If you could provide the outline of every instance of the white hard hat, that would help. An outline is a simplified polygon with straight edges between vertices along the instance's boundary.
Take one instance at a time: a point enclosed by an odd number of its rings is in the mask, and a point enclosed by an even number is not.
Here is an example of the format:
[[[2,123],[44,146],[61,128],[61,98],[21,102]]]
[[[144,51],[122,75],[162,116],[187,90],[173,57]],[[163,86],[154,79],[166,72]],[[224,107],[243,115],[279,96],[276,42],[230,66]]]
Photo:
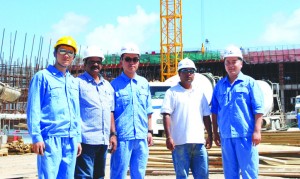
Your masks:
[[[225,58],[230,57],[237,57],[241,59],[242,60],[243,60],[243,56],[241,51],[240,48],[237,47],[233,45],[229,46],[228,46],[224,52],[223,60],[224,59],[225,61]]]
[[[140,53],[139,49],[136,45],[132,43],[129,43],[125,45],[121,48],[121,55],[123,55],[125,53],[132,54],[136,54],[140,55]]]
[[[102,63],[105,59],[104,55],[102,51],[99,47],[95,46],[89,46],[91,47],[87,47],[84,52],[83,60],[87,59],[85,58],[94,57],[98,57],[102,58]]]
[[[178,65],[178,72],[180,69],[187,68],[194,68],[196,70],[198,69],[195,67],[195,63],[191,60],[189,58],[185,58],[179,62]]]

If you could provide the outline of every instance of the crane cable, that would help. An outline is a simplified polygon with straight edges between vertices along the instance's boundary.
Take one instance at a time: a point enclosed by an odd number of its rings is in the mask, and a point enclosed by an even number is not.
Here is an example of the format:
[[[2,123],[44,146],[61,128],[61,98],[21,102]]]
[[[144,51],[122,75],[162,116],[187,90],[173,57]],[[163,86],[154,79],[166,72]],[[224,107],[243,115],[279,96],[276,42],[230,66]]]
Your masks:
[[[203,54],[205,53],[204,38],[204,10],[203,12],[204,8],[204,0],[201,0],[201,39],[202,43],[201,52]]]

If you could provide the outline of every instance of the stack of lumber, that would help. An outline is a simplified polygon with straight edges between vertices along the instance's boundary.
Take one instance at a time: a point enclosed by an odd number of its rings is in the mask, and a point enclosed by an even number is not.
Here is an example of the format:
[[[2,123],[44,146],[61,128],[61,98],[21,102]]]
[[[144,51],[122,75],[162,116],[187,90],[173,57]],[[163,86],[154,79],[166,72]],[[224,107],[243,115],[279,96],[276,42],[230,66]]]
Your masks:
[[[15,128],[22,129],[28,129],[28,127],[26,123],[20,123],[17,125],[12,126]]]
[[[19,140],[11,142],[12,143],[8,143],[8,153],[11,155],[17,155],[21,154],[30,153],[32,152],[32,144],[24,144],[23,139],[19,139]]]
[[[276,144],[276,145],[261,143],[258,147],[260,158],[260,166],[259,164],[260,175],[268,176],[289,177],[300,177],[300,148],[296,146],[280,145]],[[154,137],[154,141],[155,145],[150,147],[150,154],[147,167],[147,175],[173,175],[176,173],[174,171],[171,153],[166,147],[165,142],[165,138]],[[221,152],[220,148],[214,145],[211,149],[208,150],[209,158],[209,167],[210,173],[223,173],[222,161]],[[297,139],[300,139],[299,134]]]
[[[0,157],[4,156],[8,156],[8,148],[6,148],[6,146],[2,144],[2,145],[0,149]]]
[[[300,148],[300,130],[296,130],[294,131],[265,131],[261,133],[262,135],[262,143],[270,144],[275,145],[284,145],[299,146]]]

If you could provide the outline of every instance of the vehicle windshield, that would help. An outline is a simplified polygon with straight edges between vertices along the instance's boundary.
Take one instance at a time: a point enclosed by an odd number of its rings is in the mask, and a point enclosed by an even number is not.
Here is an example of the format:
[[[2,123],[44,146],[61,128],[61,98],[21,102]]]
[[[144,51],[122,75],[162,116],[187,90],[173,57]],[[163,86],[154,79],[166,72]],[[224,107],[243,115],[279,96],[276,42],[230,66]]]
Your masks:
[[[296,104],[299,104],[300,102],[300,98],[296,98]]]
[[[151,96],[152,99],[164,99],[165,93],[170,87],[171,86],[150,86]]]

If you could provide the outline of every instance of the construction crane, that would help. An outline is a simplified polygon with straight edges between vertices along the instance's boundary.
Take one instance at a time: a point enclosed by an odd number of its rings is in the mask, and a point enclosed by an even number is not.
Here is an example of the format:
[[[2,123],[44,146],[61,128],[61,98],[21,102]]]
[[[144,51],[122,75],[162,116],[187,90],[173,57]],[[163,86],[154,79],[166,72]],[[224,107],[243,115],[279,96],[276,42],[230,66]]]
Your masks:
[[[161,36],[160,38],[161,42],[160,53],[160,71],[161,81],[164,81],[170,77],[177,74],[177,65],[179,60],[183,59],[183,54],[182,31],[182,0],[160,0],[160,28]],[[202,39],[204,36],[204,17],[203,4],[204,0],[201,0],[201,25]],[[201,53],[204,54],[206,50],[203,42],[201,48]],[[204,42],[209,42],[207,38]]]
[[[161,46],[160,51],[160,65],[161,81],[164,81],[170,77],[177,74],[177,69],[178,61],[183,58],[183,54],[182,31],[182,4],[181,0],[160,0],[160,30],[161,34],[160,41]]]

